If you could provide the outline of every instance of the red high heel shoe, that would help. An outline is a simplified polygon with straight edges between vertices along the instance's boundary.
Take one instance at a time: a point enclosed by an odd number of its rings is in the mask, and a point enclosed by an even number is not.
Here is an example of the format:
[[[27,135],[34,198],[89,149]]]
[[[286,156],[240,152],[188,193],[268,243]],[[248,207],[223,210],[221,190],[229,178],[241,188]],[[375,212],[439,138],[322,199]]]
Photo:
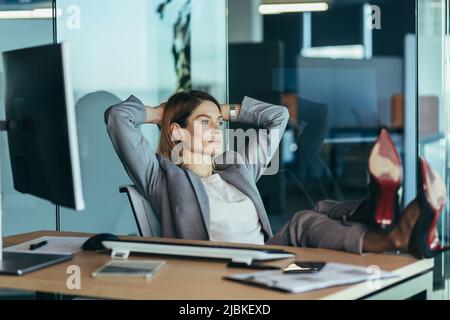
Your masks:
[[[424,258],[432,258],[437,254],[445,251],[450,250],[450,246],[442,247],[438,238],[437,229],[437,225],[442,211],[445,205],[447,198],[447,191],[444,182],[437,172],[433,170],[425,159],[421,157],[419,159],[419,179],[418,198],[420,210],[420,214],[412,232],[409,243],[409,252],[419,259]]]
[[[391,232],[397,221],[399,214],[400,208],[398,191],[402,183],[403,173],[402,162],[394,144],[386,130],[382,129],[380,134],[371,152],[369,159],[369,164],[370,182],[369,186],[368,211],[371,218],[367,222],[374,231],[385,234]]]

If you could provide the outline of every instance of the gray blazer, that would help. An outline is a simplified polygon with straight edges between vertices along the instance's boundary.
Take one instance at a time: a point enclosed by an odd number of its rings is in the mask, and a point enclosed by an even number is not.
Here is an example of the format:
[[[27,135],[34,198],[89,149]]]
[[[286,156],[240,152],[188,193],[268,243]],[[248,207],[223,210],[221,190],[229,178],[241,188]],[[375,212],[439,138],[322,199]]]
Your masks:
[[[176,165],[168,159],[155,153],[151,148],[148,141],[144,137],[139,126],[145,123],[146,115],[143,103],[136,97],[130,96],[127,100],[107,109],[105,113],[105,121],[109,135],[116,151],[126,171],[142,195],[148,199],[161,224],[161,236],[169,238],[204,240],[210,240],[210,221],[209,200],[203,184],[198,176],[192,172]],[[257,188],[256,183],[264,172],[277,149],[285,130],[289,116],[287,108],[262,102],[245,96],[242,103],[240,113],[235,121],[258,126],[265,134],[253,134],[242,152],[238,153],[227,151],[215,159],[215,173],[219,174],[223,179],[244,193],[254,202],[260,221],[266,242],[273,236],[267,214]],[[266,147],[262,148],[261,138]]]

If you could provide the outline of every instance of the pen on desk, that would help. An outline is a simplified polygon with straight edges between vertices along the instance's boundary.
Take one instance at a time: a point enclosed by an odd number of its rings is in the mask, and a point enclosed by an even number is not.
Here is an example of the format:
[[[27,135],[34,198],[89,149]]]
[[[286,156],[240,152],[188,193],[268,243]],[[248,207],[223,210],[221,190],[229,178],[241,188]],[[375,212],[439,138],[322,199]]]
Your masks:
[[[35,250],[44,246],[47,244],[47,241],[43,241],[35,244],[31,244],[29,249],[31,250]]]

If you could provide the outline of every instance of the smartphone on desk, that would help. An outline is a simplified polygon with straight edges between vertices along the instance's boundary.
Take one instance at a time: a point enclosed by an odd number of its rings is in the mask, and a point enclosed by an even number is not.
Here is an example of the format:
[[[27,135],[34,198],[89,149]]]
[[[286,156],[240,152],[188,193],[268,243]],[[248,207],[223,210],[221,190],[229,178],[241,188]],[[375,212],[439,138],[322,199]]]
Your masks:
[[[140,276],[149,279],[156,273],[165,266],[166,262],[157,260],[135,260],[137,261],[129,260],[111,260],[101,267],[92,273],[92,277],[131,276]]]
[[[282,269],[284,274],[294,274],[315,273],[320,271],[325,267],[326,263],[327,262],[309,262],[297,261]]]

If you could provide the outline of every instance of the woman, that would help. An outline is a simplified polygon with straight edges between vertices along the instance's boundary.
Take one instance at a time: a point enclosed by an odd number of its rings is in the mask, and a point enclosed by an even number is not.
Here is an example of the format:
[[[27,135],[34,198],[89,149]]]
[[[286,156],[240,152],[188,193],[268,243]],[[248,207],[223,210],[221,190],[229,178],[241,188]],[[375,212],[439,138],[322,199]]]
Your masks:
[[[369,159],[369,170],[371,177],[369,197],[361,201],[352,201],[341,203],[330,201],[319,202],[313,210],[296,213],[290,221],[273,236],[269,221],[256,185],[272,158],[282,138],[289,116],[286,107],[269,104],[247,97],[243,100],[241,105],[221,105],[209,94],[197,91],[175,93],[166,103],[155,108],[146,106],[134,96],[119,104],[111,107],[105,113],[105,121],[113,144],[128,174],[142,195],[147,198],[161,222],[162,237],[243,243],[300,246],[334,249],[361,254],[365,252],[378,253],[393,250],[408,252],[419,258],[430,257],[446,249],[439,247],[436,225],[447,196],[442,179],[420,158],[420,184],[418,196],[400,215],[397,194],[402,178],[401,161],[386,131],[382,131]],[[221,152],[223,121],[235,121],[260,127],[260,132],[251,136],[247,146],[242,152]],[[153,151],[139,129],[142,124],[158,124],[162,130],[157,154]]]

